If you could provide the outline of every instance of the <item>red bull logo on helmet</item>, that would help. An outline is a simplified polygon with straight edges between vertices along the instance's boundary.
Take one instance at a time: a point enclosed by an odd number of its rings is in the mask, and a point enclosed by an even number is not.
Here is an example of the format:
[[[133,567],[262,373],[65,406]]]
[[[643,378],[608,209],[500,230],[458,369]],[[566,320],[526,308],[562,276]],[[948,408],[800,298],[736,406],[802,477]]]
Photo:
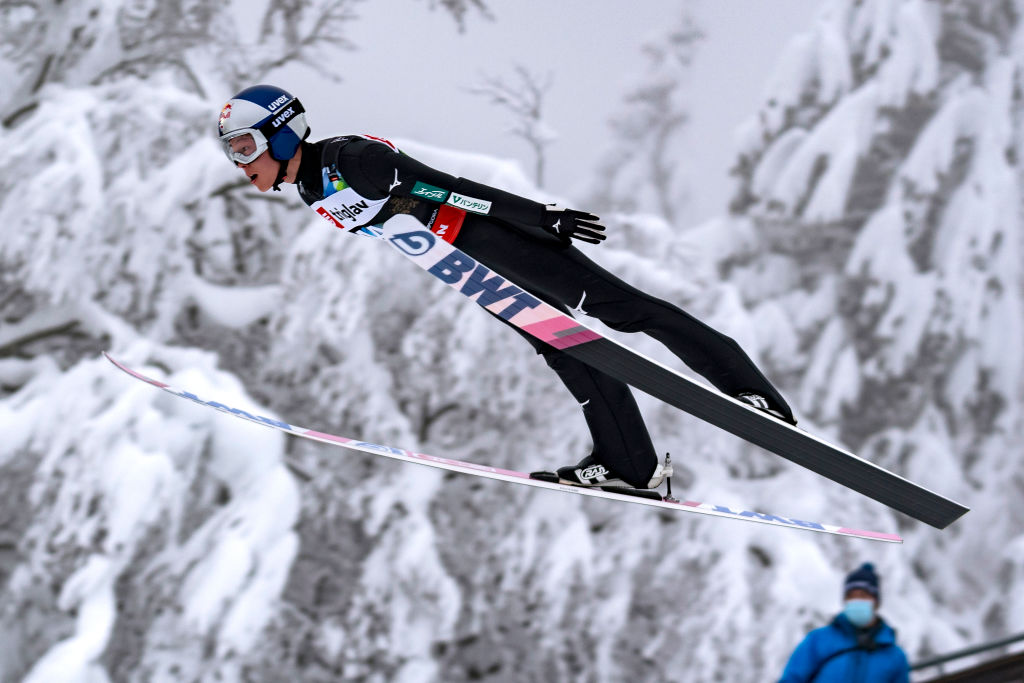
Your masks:
[[[227,102],[224,106],[220,114],[218,124],[219,128],[219,132],[222,136],[225,132],[225,123],[230,117],[232,106],[230,102]]]

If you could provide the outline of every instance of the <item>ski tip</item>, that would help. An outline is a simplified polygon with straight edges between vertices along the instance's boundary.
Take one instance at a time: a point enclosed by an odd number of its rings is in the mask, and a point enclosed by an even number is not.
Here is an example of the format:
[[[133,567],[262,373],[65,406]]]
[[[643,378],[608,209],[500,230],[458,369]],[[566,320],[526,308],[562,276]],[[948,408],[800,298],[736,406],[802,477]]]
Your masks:
[[[122,370],[128,371],[128,367],[111,355],[111,353],[106,350],[101,351],[103,357],[113,365],[118,368]]]
[[[108,351],[104,350],[101,352],[104,358],[116,367],[128,373],[128,374],[137,375],[137,373],[133,372],[125,365],[112,356]]]
[[[954,501],[952,501],[952,511],[944,517],[938,524],[931,524],[939,529],[945,529],[972,510],[970,508]]]
[[[168,389],[168,385],[165,383],[147,376],[121,363],[104,350],[101,352],[106,359],[117,368],[129,375],[144,382],[162,389]]]

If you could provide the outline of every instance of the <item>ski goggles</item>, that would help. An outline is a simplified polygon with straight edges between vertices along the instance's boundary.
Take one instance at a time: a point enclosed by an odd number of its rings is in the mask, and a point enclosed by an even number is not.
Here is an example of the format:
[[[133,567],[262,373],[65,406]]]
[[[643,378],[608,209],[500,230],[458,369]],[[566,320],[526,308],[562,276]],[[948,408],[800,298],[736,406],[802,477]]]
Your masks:
[[[243,128],[221,136],[220,140],[227,158],[236,164],[243,165],[252,162],[268,149],[269,144],[263,133],[256,129],[248,128]]]
[[[236,129],[220,136],[219,140],[228,159],[237,164],[244,165],[252,162],[268,149],[270,140],[283,128],[300,114],[304,113],[304,108],[297,98],[293,98],[286,106],[282,107],[269,116],[259,126]]]

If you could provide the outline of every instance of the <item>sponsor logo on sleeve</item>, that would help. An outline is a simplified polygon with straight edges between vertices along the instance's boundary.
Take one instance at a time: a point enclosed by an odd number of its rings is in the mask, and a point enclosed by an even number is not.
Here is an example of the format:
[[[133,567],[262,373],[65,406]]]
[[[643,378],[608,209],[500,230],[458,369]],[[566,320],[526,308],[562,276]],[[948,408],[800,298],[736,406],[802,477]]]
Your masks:
[[[438,202],[444,202],[448,197],[448,191],[443,189],[423,182],[417,181],[410,195]]]
[[[458,235],[466,216],[466,212],[445,204],[435,211],[428,223],[428,229],[436,235],[440,237],[448,243],[453,243]]]
[[[469,212],[487,215],[490,211],[492,202],[483,200],[452,192],[446,203]]]

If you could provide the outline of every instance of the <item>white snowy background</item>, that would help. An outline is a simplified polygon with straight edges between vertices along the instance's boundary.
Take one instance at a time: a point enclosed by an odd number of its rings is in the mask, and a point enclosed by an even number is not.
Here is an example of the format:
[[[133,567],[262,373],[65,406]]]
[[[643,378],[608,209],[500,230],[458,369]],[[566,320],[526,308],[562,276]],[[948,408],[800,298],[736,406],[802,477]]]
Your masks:
[[[638,39],[627,31],[650,9],[572,2],[546,15],[543,2],[503,34],[509,4],[498,0],[229,2],[202,0],[4,0],[0,5],[0,681],[766,681],[777,677],[796,642],[839,609],[841,576],[864,560],[875,562],[883,578],[883,611],[912,660],[1024,630],[1024,507],[1021,220],[1024,1],[829,0],[757,46],[779,41],[721,168],[695,165],[713,88],[699,71],[701,50],[715,45],[722,7],[665,1]],[[246,84],[286,80],[309,107],[315,137],[362,131],[394,136],[405,151],[436,167],[526,195],[603,211],[611,237],[588,254],[635,284],[679,304],[738,339],[793,401],[803,425],[974,509],[945,532],[924,526],[640,395],[657,447],[672,454],[687,498],[904,535],[905,545],[886,545],[595,501],[454,475],[288,438],[133,382],[98,356],[103,348],[142,370],[229,404],[343,435],[519,470],[565,465],[588,451],[587,431],[575,403],[524,342],[376,242],[332,232],[288,191],[258,196],[223,158],[212,135],[222,101]],[[488,74],[465,68],[456,77],[429,69],[432,40],[461,45],[511,85],[519,63],[541,83],[551,67],[551,104],[601,119],[599,131],[558,116],[525,121],[549,158],[546,187],[537,187],[528,145],[509,137],[516,154],[491,147],[515,116],[465,91]],[[516,60],[538,40],[549,51],[561,32],[608,49],[591,61],[556,46],[572,76],[560,81],[561,62]],[[452,138],[436,113],[474,97],[482,113]],[[627,342],[667,363],[679,363],[649,339],[630,337]],[[616,81],[601,69],[610,57],[631,70]],[[476,31],[506,36],[506,42],[465,43]],[[622,31],[592,18],[627,12]],[[750,77],[719,67],[718,79]]]

